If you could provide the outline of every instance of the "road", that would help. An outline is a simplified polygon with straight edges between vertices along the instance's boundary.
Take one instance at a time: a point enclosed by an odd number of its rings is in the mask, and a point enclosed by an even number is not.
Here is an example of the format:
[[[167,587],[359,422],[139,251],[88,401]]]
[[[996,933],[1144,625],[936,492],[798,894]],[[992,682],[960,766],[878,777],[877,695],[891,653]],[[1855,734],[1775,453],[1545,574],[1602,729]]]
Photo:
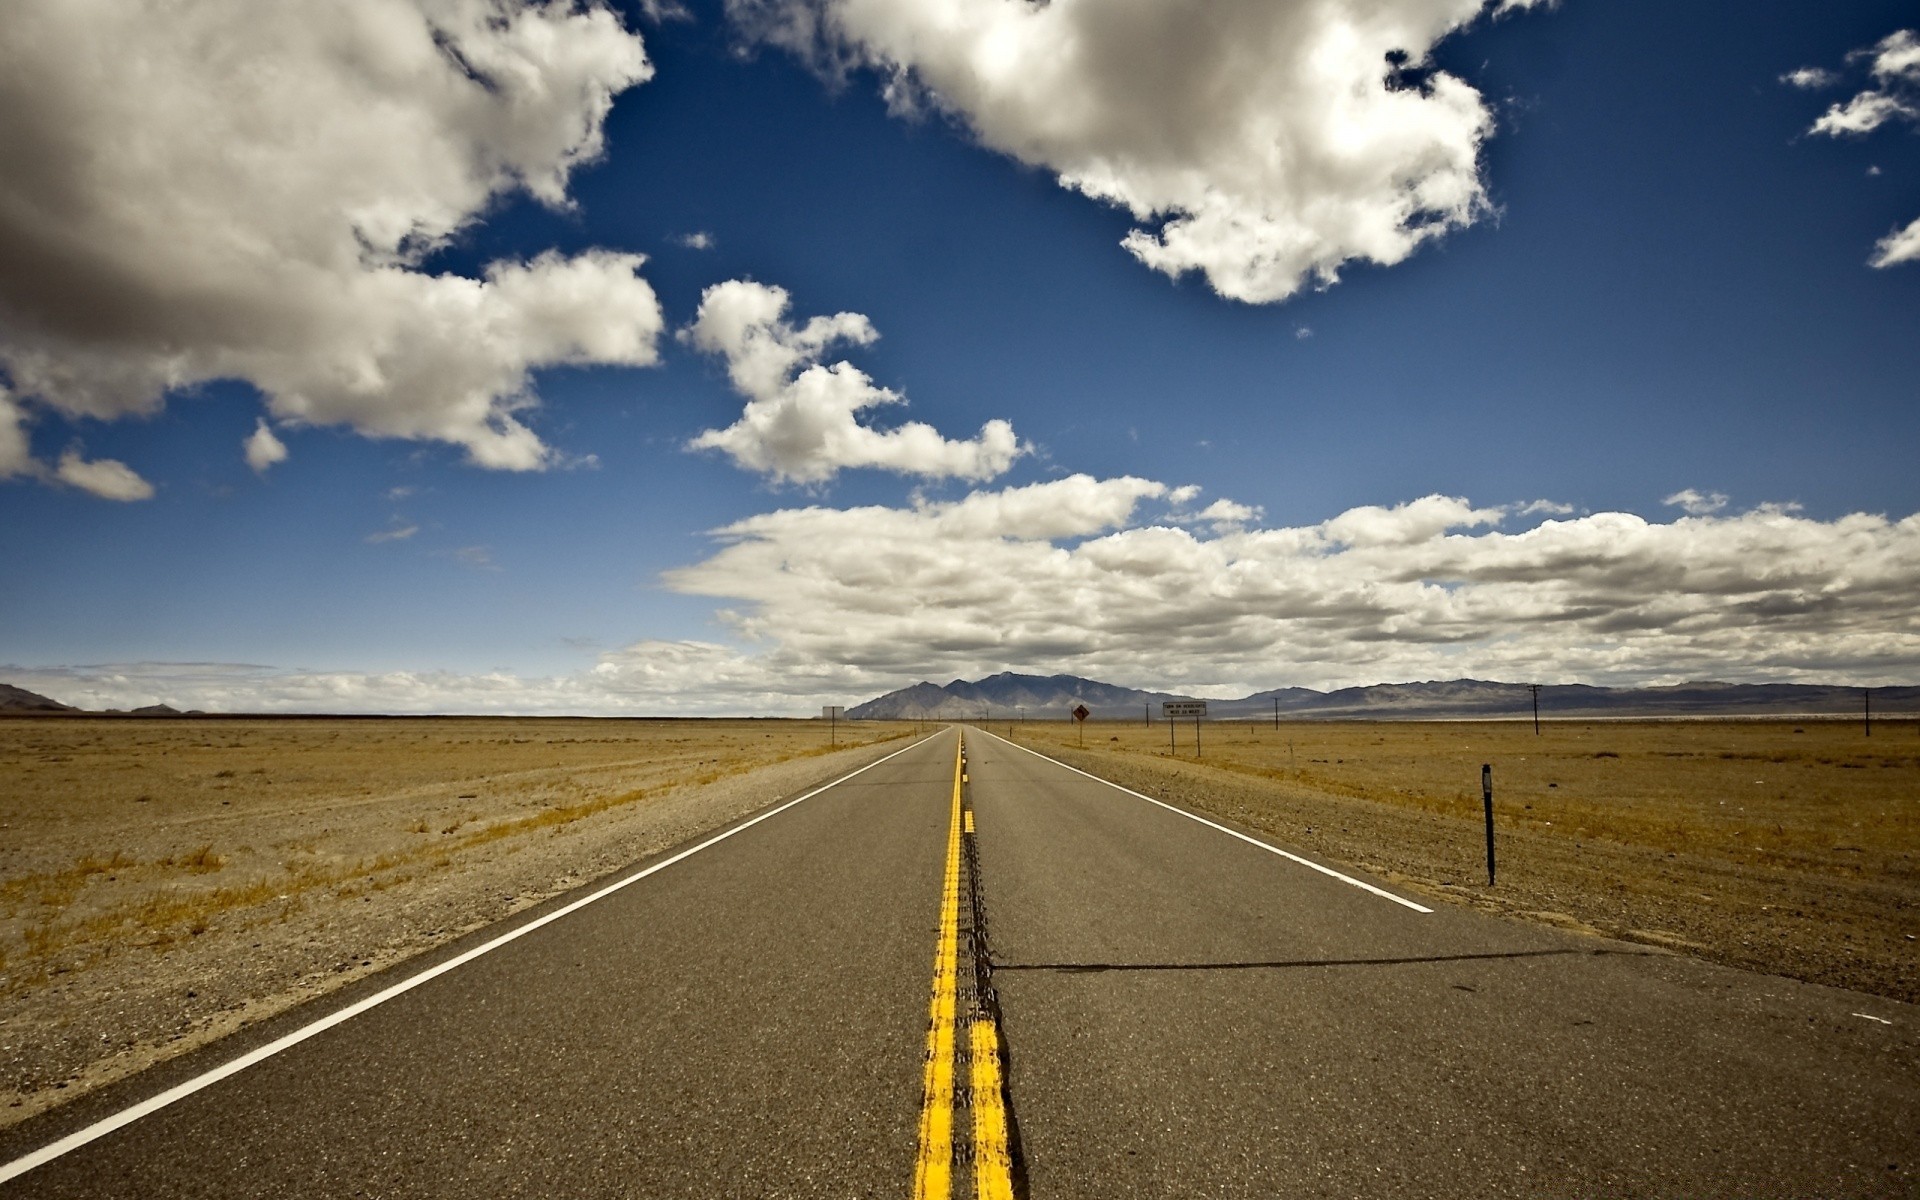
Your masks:
[[[706,843],[682,849],[338,995],[0,1134],[0,1196],[979,1197],[1562,1196],[1911,1196],[1920,1177],[1920,1041],[1912,1007],[1481,914],[1301,859],[1063,767],[988,733],[948,729]],[[44,1161],[20,1158],[65,1137],[72,1148]]]

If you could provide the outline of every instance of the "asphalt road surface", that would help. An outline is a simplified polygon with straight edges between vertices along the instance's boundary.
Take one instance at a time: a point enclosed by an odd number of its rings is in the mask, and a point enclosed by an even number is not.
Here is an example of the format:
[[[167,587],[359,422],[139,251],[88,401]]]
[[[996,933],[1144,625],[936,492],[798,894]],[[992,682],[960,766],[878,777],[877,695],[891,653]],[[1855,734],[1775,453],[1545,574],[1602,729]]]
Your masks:
[[[816,793],[272,1022],[0,1133],[0,1197],[803,1197],[1762,1196],[1915,1196],[1920,1188],[1920,1046],[1913,1007],[1478,914],[1306,861],[1081,774],[986,733],[946,730]]]

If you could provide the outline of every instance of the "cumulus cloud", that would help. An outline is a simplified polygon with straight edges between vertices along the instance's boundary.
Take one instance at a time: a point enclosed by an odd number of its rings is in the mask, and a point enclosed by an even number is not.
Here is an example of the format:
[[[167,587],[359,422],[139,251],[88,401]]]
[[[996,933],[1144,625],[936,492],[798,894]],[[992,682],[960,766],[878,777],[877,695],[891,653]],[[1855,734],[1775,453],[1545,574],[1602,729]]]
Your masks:
[[[155,494],[153,486],[125,464],[113,459],[85,460],[77,451],[68,450],[60,459],[54,475],[60,481],[104,499],[127,502],[147,500]]]
[[[1868,263],[1875,268],[1882,268],[1906,262],[1920,260],[1920,217],[1900,229],[1893,231],[1876,243],[1875,252]]]
[[[1920,658],[1911,598],[1920,592],[1920,514],[1899,520],[1865,513],[1814,521],[1779,505],[1658,522],[1615,511],[1515,528],[1520,511],[1441,496],[1350,510],[1315,524],[1279,528],[1178,526],[1154,515],[1171,490],[1152,479],[1074,477],[900,507],[798,508],[763,513],[718,530],[719,549],[664,581],[677,592],[725,599],[737,642],[644,641],[600,654],[590,668],[568,675],[311,672],[235,666],[142,664],[4,672],[8,682],[92,708],[158,703],[227,711],[807,714],[925,678],[975,677],[1004,669],[1066,671],[1133,685],[1240,694],[1285,683],[1320,687],[1460,676],[1627,685],[1702,679],[1887,682],[1911,678]]]
[[[1914,118],[1916,111],[1895,96],[1868,90],[1859,94],[1842,104],[1836,104],[1812,124],[1810,132],[1832,136],[1857,135],[1869,133],[1896,117]]]
[[[288,452],[286,447],[263,418],[257,420],[255,431],[243,441],[244,457],[249,466],[257,473],[263,473],[273,465],[286,460]]]
[[[698,231],[680,236],[675,239],[682,247],[695,250],[709,250],[716,244],[713,235],[705,231]]]
[[[824,703],[852,704],[867,698],[873,681],[852,669],[745,655],[738,648],[709,642],[644,640],[601,654],[592,668],[572,674],[528,677],[508,672],[399,671],[369,672],[275,668],[256,664],[131,662],[59,667],[0,669],[1,680],[87,709],[124,709],[163,703],[185,710],[250,713],[326,713],[707,716],[738,714],[815,715]]]
[[[825,482],[843,469],[869,467],[930,478],[988,479],[1005,472],[1023,450],[1008,421],[989,420],[973,440],[946,440],[931,425],[911,421],[883,431],[859,421],[865,409],[906,403],[903,395],[879,386],[847,361],[824,367],[819,361],[835,343],[870,344],[879,336],[865,316],[848,312],[813,318],[798,327],[786,320],[791,298],[783,288],[736,279],[706,289],[695,321],[681,335],[696,348],[724,357],[732,385],[749,400],[740,420],[723,430],[707,430],[689,443],[689,449],[720,449],[743,468],[768,474],[778,481],[812,483]]]
[[[0,19],[0,368],[16,397],[70,415],[108,419],[156,410],[172,390],[219,378],[255,384],[278,423],[344,425],[371,436],[451,442],[481,466],[527,470],[548,464],[552,454],[522,418],[536,402],[531,372],[558,363],[652,364],[663,319],[637,255],[603,251],[492,263],[480,278],[428,273],[421,265],[501,197],[517,191],[564,210],[570,172],[601,154],[603,121],[615,94],[651,76],[640,41],[605,7],[524,0],[287,0],[267,20],[220,0],[171,3],[11,5]]]
[[[783,662],[825,662],[856,668],[877,685],[1006,669],[1062,670],[1139,684],[1255,689],[1283,682],[1322,686],[1463,675],[1621,683],[1692,679],[1881,677],[1920,664],[1920,633],[1911,626],[1911,597],[1920,586],[1920,515],[1896,521],[1863,513],[1817,522],[1778,506],[1657,523],[1629,513],[1599,513],[1505,533],[1516,512],[1443,496],[1349,510],[1316,525],[1270,529],[1227,527],[1212,532],[1136,519],[1141,501],[1167,494],[1153,481],[1075,478],[901,508],[798,508],[759,515],[721,529],[719,552],[666,578],[675,590],[745,603],[728,614],[740,635]]]
[[[727,0],[728,14],[748,36],[794,50],[829,69],[866,65],[885,75],[888,99],[899,112],[942,111],[965,125],[986,146],[1054,174],[1062,186],[1126,210],[1138,224],[1122,243],[1141,263],[1174,277],[1199,270],[1220,295],[1255,303],[1282,300],[1307,284],[1332,284],[1347,261],[1397,264],[1428,241],[1471,223],[1489,210],[1479,154],[1495,123],[1481,95],[1465,81],[1430,66],[1435,44],[1489,10],[1526,7],[1521,0],[1122,0],[1055,0],[1042,4],[987,0]]]
[[[1873,83],[1846,101],[1835,103],[1811,125],[1809,132],[1834,137],[1862,137],[1895,120],[1920,124],[1920,35],[1910,29],[1893,32],[1873,46],[1848,54],[1848,63],[1867,62]],[[1920,259],[1920,218],[1878,240],[1867,263],[1874,268],[1883,268]],[[1840,76],[1809,67],[1782,77],[1785,82],[1808,87],[1798,77],[1817,74],[1824,85],[1837,82]],[[1868,174],[1879,174],[1876,166]]]
[[[1729,502],[1729,496],[1719,492],[1703,493],[1696,489],[1688,488],[1665,497],[1662,503],[1668,506],[1679,507],[1691,515],[1703,515],[1717,512],[1725,508]]]

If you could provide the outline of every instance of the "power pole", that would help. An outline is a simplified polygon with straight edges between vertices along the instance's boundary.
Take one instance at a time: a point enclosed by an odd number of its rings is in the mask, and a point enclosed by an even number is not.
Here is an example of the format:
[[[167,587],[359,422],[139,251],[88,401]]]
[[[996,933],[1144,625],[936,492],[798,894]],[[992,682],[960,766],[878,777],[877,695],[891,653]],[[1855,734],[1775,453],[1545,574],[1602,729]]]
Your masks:
[[[1542,685],[1532,683],[1529,687],[1532,695],[1534,730],[1536,736],[1540,736],[1539,697]]]
[[[1273,697],[1274,713],[1274,727],[1277,732],[1280,726],[1279,715],[1279,705],[1278,696]]]
[[[1865,736],[1871,738],[1871,688],[1863,688],[1863,701]]]

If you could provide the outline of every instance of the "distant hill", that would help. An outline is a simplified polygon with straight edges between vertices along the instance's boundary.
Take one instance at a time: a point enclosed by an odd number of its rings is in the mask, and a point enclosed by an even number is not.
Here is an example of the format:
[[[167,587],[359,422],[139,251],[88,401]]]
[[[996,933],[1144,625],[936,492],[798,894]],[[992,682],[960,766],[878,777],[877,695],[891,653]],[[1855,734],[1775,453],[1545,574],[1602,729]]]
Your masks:
[[[73,707],[39,694],[6,684],[0,684],[0,712],[48,712],[79,711]]]
[[[922,682],[876,698],[847,711],[855,719],[1062,719],[1077,704],[1086,704],[1095,720],[1140,720],[1150,706],[1156,719],[1162,701],[1192,699],[1180,694],[1133,689],[1068,675],[1036,676],[1005,672],[977,681],[955,680],[943,686]],[[1302,688],[1280,688],[1236,699],[1209,699],[1209,718],[1250,719],[1275,713],[1293,719],[1386,719],[1524,717],[1531,714],[1533,699],[1529,685],[1461,679],[1373,685],[1323,692]],[[1634,716],[1848,715],[1861,711],[1862,689],[1837,685],[1696,683],[1646,688],[1611,688],[1577,685],[1542,685],[1539,698],[1542,717]],[[1874,688],[1874,711],[1891,714],[1920,712],[1920,687]]]
[[[1172,693],[1142,691],[1068,675],[1036,676],[1005,672],[977,681],[955,680],[943,687],[924,682],[884,695],[847,711],[852,719],[964,719],[995,715],[1015,717],[1022,708],[1028,718],[1059,717],[1082,702],[1102,717],[1141,717],[1149,704],[1157,714],[1159,702],[1186,698]]]

